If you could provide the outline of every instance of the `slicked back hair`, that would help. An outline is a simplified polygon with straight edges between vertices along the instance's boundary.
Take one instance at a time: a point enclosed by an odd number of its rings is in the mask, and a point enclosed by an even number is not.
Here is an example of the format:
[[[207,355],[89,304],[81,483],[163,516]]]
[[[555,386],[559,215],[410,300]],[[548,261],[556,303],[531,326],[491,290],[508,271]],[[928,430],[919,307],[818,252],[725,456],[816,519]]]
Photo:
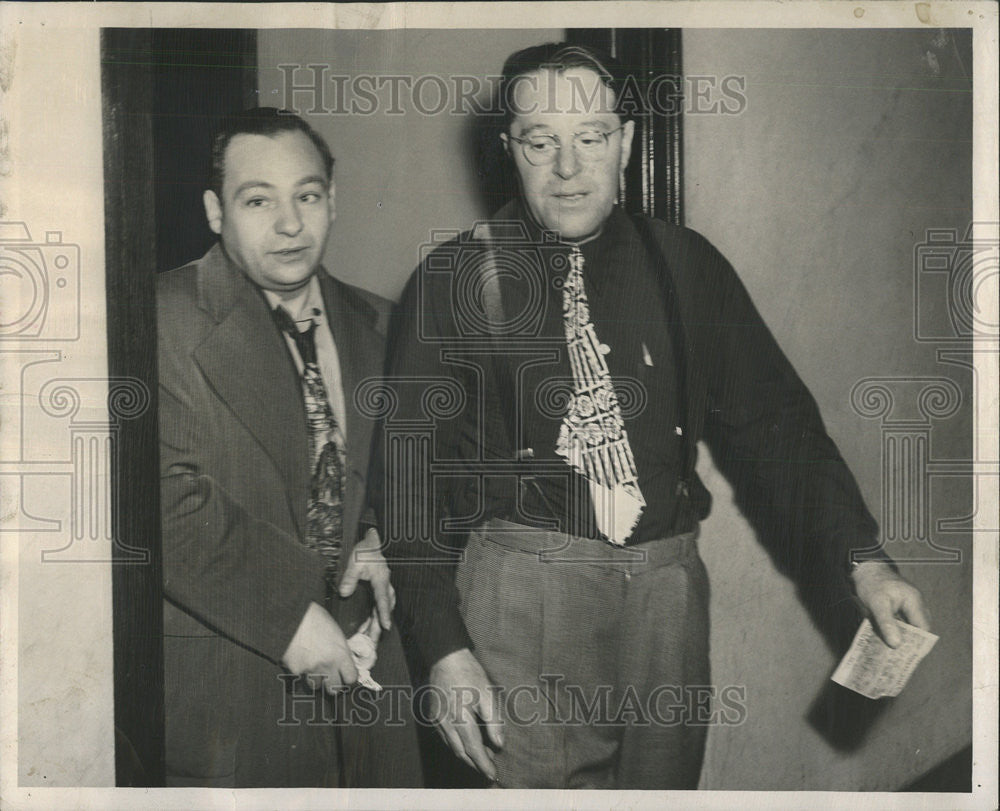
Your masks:
[[[225,169],[225,152],[230,142],[235,136],[243,134],[272,137],[287,132],[300,132],[307,136],[317,149],[323,162],[327,181],[331,181],[334,160],[326,141],[304,120],[292,112],[271,107],[260,107],[250,109],[228,116],[221,121],[213,136],[211,144],[211,168],[207,186],[222,200],[222,191]]]
[[[591,46],[576,45],[565,42],[555,42],[530,47],[512,54],[504,63],[499,89],[499,102],[504,115],[504,128],[508,130],[515,114],[512,105],[511,95],[517,79],[540,71],[551,70],[559,73],[574,68],[587,68],[597,73],[604,85],[611,89],[614,95],[614,112],[624,120],[631,118],[631,111],[624,109],[624,91],[628,74],[619,62],[601,49]]]

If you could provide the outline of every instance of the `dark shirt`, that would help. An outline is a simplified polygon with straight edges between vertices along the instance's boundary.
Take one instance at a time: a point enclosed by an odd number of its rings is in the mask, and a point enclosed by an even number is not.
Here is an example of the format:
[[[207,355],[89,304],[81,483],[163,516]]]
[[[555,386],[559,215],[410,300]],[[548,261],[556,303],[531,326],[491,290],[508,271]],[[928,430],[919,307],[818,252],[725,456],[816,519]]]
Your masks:
[[[646,505],[628,543],[637,543],[670,535],[676,510],[676,485],[680,475],[682,440],[678,432],[678,410],[673,350],[663,297],[649,255],[623,213],[616,209],[599,234],[578,244],[584,258],[583,276],[591,318],[598,339],[612,349],[605,357],[619,400]],[[522,515],[516,515],[515,505],[492,499],[488,512],[514,520],[532,516],[557,521],[559,531],[591,538],[601,538],[586,482],[556,451],[556,443],[573,383],[565,335],[562,290],[567,274],[570,245],[564,242],[545,242],[538,227],[525,218],[531,243],[547,245],[541,253],[543,282],[546,288],[540,322],[529,342],[520,342],[536,352],[505,358],[504,382],[517,381],[515,425],[518,449],[530,449],[533,461],[545,469],[533,478],[538,487],[522,485]],[[526,303],[527,285],[510,284],[503,288],[509,313],[518,313]],[[506,409],[515,402],[515,396],[509,388],[498,393]]]
[[[533,228],[518,204],[498,214],[498,219],[518,218],[529,230],[511,243],[495,237],[493,253],[467,234],[433,249],[414,275],[398,308],[390,341],[385,424],[372,463],[373,502],[379,517],[403,619],[428,665],[459,648],[472,646],[458,610],[455,567],[469,530],[492,516],[510,517],[597,538],[592,506],[583,481],[554,450],[561,422],[572,380],[567,360],[560,285],[570,247]],[[757,529],[772,535],[771,553],[794,574],[846,573],[851,552],[873,545],[878,531],[843,460],[824,429],[817,405],[780,350],[729,263],[697,233],[651,220],[632,220],[616,209],[596,238],[583,243],[585,285],[597,337],[610,346],[609,371],[623,401],[623,414],[647,507],[629,541],[635,543],[690,529],[709,512],[710,497],[692,470],[697,441],[704,439],[718,468],[731,482],[738,504]],[[501,277],[504,335],[483,327],[492,318],[482,280],[483,259],[490,256]],[[630,387],[645,403],[632,408],[623,394]],[[529,456],[533,457],[512,473],[511,458]],[[668,300],[662,284],[665,275],[675,291]],[[654,241],[655,250],[646,251],[641,231]],[[690,496],[678,497],[680,481],[689,485]],[[667,313],[684,328],[669,329]]]

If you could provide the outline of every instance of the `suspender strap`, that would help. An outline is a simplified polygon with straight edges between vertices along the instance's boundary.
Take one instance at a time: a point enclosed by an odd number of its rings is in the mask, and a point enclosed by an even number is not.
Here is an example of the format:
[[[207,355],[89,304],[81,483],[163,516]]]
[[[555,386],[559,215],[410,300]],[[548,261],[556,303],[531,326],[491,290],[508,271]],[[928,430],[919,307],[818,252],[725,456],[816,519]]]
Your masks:
[[[678,420],[682,433],[680,440],[680,463],[681,479],[678,486],[678,495],[682,502],[690,502],[690,484],[694,478],[693,438],[690,432],[686,338],[672,274],[660,245],[647,218],[633,214],[630,218],[644,246],[650,265],[654,268],[664,303],[674,359],[677,396]],[[477,263],[477,272],[482,273],[481,284],[483,306],[492,332],[494,353],[492,357],[494,380],[504,390],[514,392],[510,379],[511,369],[502,345],[502,326],[508,323],[500,287],[500,274],[497,266],[496,249],[488,223],[482,222],[473,230],[473,238],[484,243],[483,261]],[[515,461],[514,425],[510,415],[503,412],[502,405],[504,398],[485,392],[483,439],[488,441],[488,446],[499,458]]]
[[[489,222],[479,222],[474,229],[471,237],[484,245],[482,261],[476,263],[476,271],[481,274],[482,300],[492,340],[493,353],[491,359],[494,380],[501,390],[515,393],[510,378],[510,370],[501,342],[502,328],[507,322],[506,313],[500,287],[500,276],[492,234]],[[514,440],[513,415],[503,413],[502,404],[507,401],[500,395],[500,391],[490,391],[484,386],[484,420],[481,441],[500,458],[513,461],[515,446]]]
[[[673,350],[677,393],[678,421],[683,431],[681,456],[682,486],[685,496],[693,473],[693,455],[691,451],[692,440],[688,410],[688,384],[686,338],[672,274],[648,219],[640,215],[631,215],[631,220],[641,238],[651,265],[656,269],[656,276],[662,293]]]

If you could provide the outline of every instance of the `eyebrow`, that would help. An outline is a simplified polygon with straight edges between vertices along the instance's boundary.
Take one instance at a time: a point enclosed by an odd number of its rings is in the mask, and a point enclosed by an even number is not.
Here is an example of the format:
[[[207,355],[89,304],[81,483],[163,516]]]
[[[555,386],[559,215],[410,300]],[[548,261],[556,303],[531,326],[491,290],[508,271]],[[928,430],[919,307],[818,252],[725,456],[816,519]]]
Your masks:
[[[240,185],[234,192],[234,197],[238,197],[245,192],[251,189],[258,188],[270,190],[276,188],[273,184],[260,180],[250,180]],[[323,177],[318,175],[311,175],[301,179],[296,183],[296,187],[301,187],[315,183],[325,185],[329,182]]]
[[[608,126],[608,122],[601,120],[589,120],[581,123],[581,130],[575,130],[578,132],[590,128],[600,128]],[[534,132],[540,129],[550,129],[550,125],[543,123],[537,123],[520,132],[520,136],[524,136]]]
[[[311,175],[300,180],[296,185],[300,187],[313,183],[317,183],[326,186],[329,182],[329,180],[319,175]]]
[[[272,184],[262,181],[253,180],[245,182],[235,189],[233,196],[238,197],[245,192],[254,188],[271,189],[275,188]]]

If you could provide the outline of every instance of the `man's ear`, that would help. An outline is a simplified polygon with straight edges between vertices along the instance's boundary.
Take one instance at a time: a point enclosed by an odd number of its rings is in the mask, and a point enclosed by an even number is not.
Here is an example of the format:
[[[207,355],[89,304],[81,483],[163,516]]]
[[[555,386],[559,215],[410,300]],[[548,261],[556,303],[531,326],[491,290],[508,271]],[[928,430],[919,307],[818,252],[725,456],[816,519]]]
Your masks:
[[[203,202],[209,227],[217,235],[221,234],[222,226],[222,204],[215,192],[211,190],[206,190],[203,195]]]
[[[332,223],[336,218],[335,193],[335,182],[331,179],[328,188],[329,221]]]
[[[619,168],[620,172],[624,171],[629,161],[634,133],[634,120],[629,120],[623,125]]]

